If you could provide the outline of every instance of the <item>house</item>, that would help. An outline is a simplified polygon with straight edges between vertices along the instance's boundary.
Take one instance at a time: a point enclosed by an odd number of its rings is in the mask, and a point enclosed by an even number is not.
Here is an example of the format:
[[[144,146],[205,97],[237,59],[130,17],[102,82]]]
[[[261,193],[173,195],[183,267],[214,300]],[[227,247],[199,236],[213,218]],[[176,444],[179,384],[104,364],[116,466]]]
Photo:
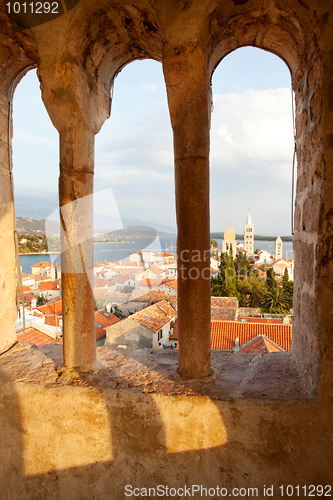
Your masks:
[[[289,280],[293,281],[294,277],[294,264],[293,259],[283,259],[285,258],[274,261],[273,261],[271,265],[269,266],[273,268],[275,274],[278,275],[283,276],[285,271],[285,269],[287,269],[289,278]]]
[[[117,290],[121,290],[126,286],[135,287],[135,285],[136,281],[132,278],[131,278],[130,274],[121,274],[116,277],[115,285]]]
[[[45,277],[51,277],[51,270],[52,264],[49,262],[43,261],[41,262],[31,266],[32,273],[33,275],[37,275]]]
[[[160,345],[168,345],[169,340],[170,330],[173,326],[177,314],[175,310],[165,299],[146,308],[106,328],[106,340],[105,345],[115,347],[120,345],[132,348],[154,348]]]
[[[266,264],[270,265],[274,260],[274,256],[265,250],[261,250],[258,254],[254,255],[255,263],[257,265],[262,265]]]
[[[160,285],[155,287],[156,292],[157,291],[161,291],[167,293],[167,294],[177,296],[178,285],[177,284],[177,279],[172,279],[174,280],[163,280],[163,281]]]
[[[33,288],[32,287],[31,292],[35,297],[47,299],[51,299],[62,296],[61,295],[61,283],[60,279],[55,281],[40,281],[37,288]]]
[[[156,252],[151,250],[144,250],[130,254],[129,258],[131,262],[146,263],[151,262],[156,265],[165,263],[164,262],[164,255],[161,253]]]
[[[45,315],[46,315],[62,316],[62,298],[58,297],[37,308],[38,311]]]
[[[176,311],[177,307],[177,296],[171,295],[153,288],[150,292],[144,292],[141,290],[133,290],[127,302],[118,305],[118,309],[125,315],[127,316],[131,313],[132,314],[141,310],[153,304],[162,300],[167,300],[172,306]]]
[[[159,287],[164,284],[169,282],[169,279],[165,278],[161,278],[153,279],[148,278],[141,280],[138,284],[137,289],[148,291],[151,289]]]
[[[122,320],[111,313],[104,309],[95,311],[95,316],[96,338],[96,342],[97,346],[103,345],[105,341],[106,335],[106,328]]]

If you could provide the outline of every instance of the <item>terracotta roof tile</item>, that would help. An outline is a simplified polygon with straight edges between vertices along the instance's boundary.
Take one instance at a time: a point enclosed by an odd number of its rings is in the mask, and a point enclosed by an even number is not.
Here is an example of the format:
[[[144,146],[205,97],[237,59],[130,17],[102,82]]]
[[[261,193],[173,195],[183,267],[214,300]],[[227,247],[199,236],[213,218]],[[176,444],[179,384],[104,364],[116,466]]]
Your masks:
[[[58,298],[53,300],[37,308],[39,311],[45,314],[62,315],[62,301],[61,297]]]
[[[154,288],[159,286],[163,284],[168,284],[169,280],[164,278],[160,278],[154,279],[147,278],[143,280],[142,279],[139,283],[139,286],[144,287]]]
[[[41,281],[38,288],[42,290],[59,290],[61,287],[61,282],[58,280],[54,281],[51,281],[47,280],[49,281]]]
[[[167,283],[165,284],[168,286],[172,289],[177,291],[178,289],[178,284],[177,279],[173,279],[175,280],[170,281]]]
[[[157,266],[155,266],[148,269],[148,271],[150,271],[158,275],[161,274],[165,273],[165,270]]]
[[[49,262],[43,261],[41,262],[31,266],[33,268],[49,268],[51,267],[51,263]]]
[[[235,338],[239,337],[239,345],[242,346],[255,337],[259,335],[264,335],[287,351],[290,351],[290,346],[292,339],[292,329],[291,325],[277,324],[264,324],[233,321],[211,321],[211,349],[227,350],[232,351],[234,348]]]
[[[119,319],[119,318],[103,309],[104,310],[101,310],[95,311],[95,318],[96,336],[96,340],[97,340],[107,335],[106,334],[105,327],[110,326],[122,320]]]
[[[30,327],[25,330],[25,343],[32,343],[38,346],[49,344],[62,344],[62,340],[60,339],[57,340],[41,332],[37,329],[33,327]],[[19,342],[23,343],[23,331],[19,331],[16,335]]]
[[[156,332],[160,329],[167,323],[176,316],[176,312],[170,304],[165,300],[163,300],[146,308],[130,316],[130,319],[136,322],[142,326],[154,332]]]
[[[241,353],[258,353],[277,352],[281,352],[285,350],[273,342],[264,335],[259,335],[245,344],[240,349],[236,354]]]
[[[177,296],[168,294],[164,292],[156,290],[152,290],[146,293],[142,294],[142,290],[133,290],[129,299],[129,302],[145,302],[153,304],[162,300],[166,300],[175,308],[177,305]]]

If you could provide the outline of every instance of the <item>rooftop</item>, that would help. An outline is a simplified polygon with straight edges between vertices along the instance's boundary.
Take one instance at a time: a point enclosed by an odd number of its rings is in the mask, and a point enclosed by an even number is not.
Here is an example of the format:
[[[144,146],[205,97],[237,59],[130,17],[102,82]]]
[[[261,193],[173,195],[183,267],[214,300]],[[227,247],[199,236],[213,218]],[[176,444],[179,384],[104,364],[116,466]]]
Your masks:
[[[211,349],[233,351],[236,337],[239,337],[239,345],[242,346],[254,338],[260,335],[264,335],[287,351],[290,351],[290,348],[292,340],[292,325],[276,324],[270,324],[254,323],[235,321],[211,321]]]
[[[163,300],[146,308],[130,316],[129,318],[144,327],[156,333],[160,329],[173,318],[175,317],[177,313],[170,304],[165,300]]]

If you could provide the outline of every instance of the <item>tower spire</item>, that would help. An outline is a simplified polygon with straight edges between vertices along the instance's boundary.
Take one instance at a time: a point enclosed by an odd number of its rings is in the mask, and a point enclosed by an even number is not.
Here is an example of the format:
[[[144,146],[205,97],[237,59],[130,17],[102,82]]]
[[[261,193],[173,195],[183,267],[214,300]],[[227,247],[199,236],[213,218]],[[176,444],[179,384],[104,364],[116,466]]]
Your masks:
[[[250,207],[248,210],[248,215],[246,225],[253,225],[250,214]]]

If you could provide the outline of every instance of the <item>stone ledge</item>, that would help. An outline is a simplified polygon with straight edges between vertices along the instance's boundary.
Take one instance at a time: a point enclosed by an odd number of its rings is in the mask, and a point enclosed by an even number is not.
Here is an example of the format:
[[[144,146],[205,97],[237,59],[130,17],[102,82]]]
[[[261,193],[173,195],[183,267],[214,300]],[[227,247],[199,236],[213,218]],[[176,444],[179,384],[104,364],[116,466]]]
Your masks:
[[[53,386],[66,385],[96,388],[98,390],[119,390],[170,395],[205,396],[220,400],[238,400],[275,401],[288,402],[313,399],[306,390],[289,354],[285,353],[250,354],[231,354],[220,351],[212,351],[212,376],[200,381],[184,381],[177,373],[177,352],[172,350],[128,349],[114,349],[107,347],[98,348],[98,358],[102,366],[98,372],[81,374],[62,370],[62,346],[51,344],[37,348],[33,345],[23,345],[18,343],[0,357],[0,379],[19,382],[38,384],[44,386]]]

